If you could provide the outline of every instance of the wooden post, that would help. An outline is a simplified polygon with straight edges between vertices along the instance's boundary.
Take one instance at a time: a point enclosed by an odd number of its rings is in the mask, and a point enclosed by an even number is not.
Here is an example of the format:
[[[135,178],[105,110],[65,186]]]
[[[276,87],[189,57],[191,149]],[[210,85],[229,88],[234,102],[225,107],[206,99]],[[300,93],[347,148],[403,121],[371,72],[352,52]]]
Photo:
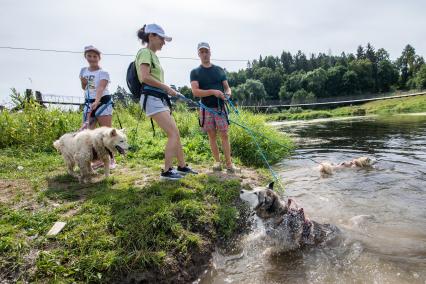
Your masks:
[[[40,91],[35,91],[35,95],[36,101],[43,107],[47,107],[43,104],[43,100],[42,95]]]
[[[30,89],[26,89],[26,90],[25,94],[27,102],[31,102],[30,101],[33,97],[32,90]]]

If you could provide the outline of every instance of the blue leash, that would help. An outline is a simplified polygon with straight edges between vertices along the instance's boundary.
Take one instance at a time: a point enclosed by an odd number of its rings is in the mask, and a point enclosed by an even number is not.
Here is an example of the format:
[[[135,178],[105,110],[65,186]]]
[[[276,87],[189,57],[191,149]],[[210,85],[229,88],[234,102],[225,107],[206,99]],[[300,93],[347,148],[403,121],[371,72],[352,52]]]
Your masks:
[[[278,176],[272,168],[268,161],[266,154],[263,152],[261,147],[257,140],[256,136],[256,132],[255,132],[251,129],[245,125],[241,123],[234,120],[228,118],[229,121],[239,126],[247,131],[252,138],[261,156],[268,168],[271,173],[272,176],[277,183],[281,188],[283,190],[285,189],[282,185]],[[178,96],[185,101],[189,102],[190,103],[196,104],[201,108],[202,108],[211,113],[222,117],[223,117],[227,116],[221,112],[218,112],[213,109],[206,106],[200,101],[201,102],[194,101],[186,97],[179,93],[178,92]],[[239,118],[239,113],[237,108],[236,108],[232,102],[228,96],[227,99],[233,110],[237,115]],[[259,135],[266,138],[268,138],[267,137],[263,135]]]

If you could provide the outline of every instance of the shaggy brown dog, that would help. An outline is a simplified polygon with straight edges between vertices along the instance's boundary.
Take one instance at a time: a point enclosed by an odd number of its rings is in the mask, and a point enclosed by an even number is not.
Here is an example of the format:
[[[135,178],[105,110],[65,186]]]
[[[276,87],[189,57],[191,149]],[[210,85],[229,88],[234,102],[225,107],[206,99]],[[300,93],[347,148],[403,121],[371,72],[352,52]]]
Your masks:
[[[372,167],[372,165],[376,162],[375,159],[372,159],[368,157],[361,157],[350,161],[346,161],[338,164],[334,164],[326,162],[321,163],[319,166],[319,170],[321,175],[323,176],[332,175],[334,171],[338,169],[349,168],[354,168],[358,167],[361,168],[365,168]]]

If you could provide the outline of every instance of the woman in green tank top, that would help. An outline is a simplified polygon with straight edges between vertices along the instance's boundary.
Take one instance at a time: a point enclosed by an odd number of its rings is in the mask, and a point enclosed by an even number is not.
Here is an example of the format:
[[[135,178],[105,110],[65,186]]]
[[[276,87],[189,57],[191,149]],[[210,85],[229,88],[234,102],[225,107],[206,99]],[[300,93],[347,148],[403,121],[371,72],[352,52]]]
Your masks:
[[[197,174],[185,162],[184,155],[180,139],[179,131],[173,118],[170,113],[169,107],[159,98],[152,96],[147,96],[144,108],[146,115],[154,120],[167,135],[168,139],[165,150],[165,159],[164,168],[161,173],[160,179],[165,180],[178,180],[188,173]],[[138,30],[138,37],[146,47],[139,50],[135,59],[139,81],[144,84],[152,87],[159,88],[171,96],[176,96],[177,92],[164,83],[164,73],[157,56],[156,52],[162,49],[166,41],[170,42],[172,38],[165,35],[164,31],[159,25],[153,24],[149,24]],[[172,168],[172,163],[175,156],[178,162],[177,172]],[[141,107],[145,98],[143,94],[141,97]]]

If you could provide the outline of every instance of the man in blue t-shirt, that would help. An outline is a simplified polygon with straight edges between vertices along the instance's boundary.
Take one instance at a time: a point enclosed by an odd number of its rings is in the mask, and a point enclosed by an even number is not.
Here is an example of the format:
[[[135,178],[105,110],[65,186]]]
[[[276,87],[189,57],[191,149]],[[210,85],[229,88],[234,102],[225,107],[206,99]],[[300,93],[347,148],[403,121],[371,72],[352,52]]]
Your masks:
[[[208,134],[211,150],[215,160],[213,171],[222,171],[222,166],[220,160],[219,150],[216,140],[217,131],[219,131],[225,158],[227,173],[233,173],[240,172],[240,169],[234,166],[231,159],[231,150],[228,133],[228,121],[225,106],[225,96],[231,96],[231,89],[228,83],[226,75],[224,71],[221,67],[211,64],[210,59],[211,55],[209,43],[202,42],[198,44],[198,55],[201,60],[201,65],[191,71],[190,78],[193,95],[201,98],[202,103],[209,108],[213,109],[217,112],[222,112],[224,115],[218,115],[210,112],[204,109],[200,109],[200,125],[204,131]]]

